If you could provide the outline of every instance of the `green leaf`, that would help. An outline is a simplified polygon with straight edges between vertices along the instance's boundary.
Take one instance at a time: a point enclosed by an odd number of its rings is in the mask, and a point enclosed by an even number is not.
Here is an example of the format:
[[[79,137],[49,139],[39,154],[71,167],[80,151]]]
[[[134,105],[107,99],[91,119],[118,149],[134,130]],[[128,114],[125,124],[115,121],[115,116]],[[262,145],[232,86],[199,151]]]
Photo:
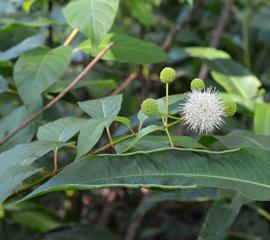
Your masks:
[[[219,201],[214,202],[207,214],[206,218],[199,235],[198,240],[214,240],[218,239],[221,240],[226,238],[227,234],[228,231],[230,227],[235,220],[243,204],[247,202],[247,200],[238,194],[232,201],[233,202],[229,203],[224,201],[217,200]]]
[[[220,59],[229,59],[231,58],[229,54],[221,50],[215,49],[216,48],[204,47],[188,47],[183,49],[185,53],[186,53],[190,56],[197,58],[201,58],[209,60]]]
[[[36,203],[28,201],[29,202],[23,202],[23,203],[7,205],[7,207],[6,207],[9,212],[11,216],[12,221],[28,227],[36,231],[42,232],[51,230],[56,228],[60,226],[60,222],[54,214],[46,209],[46,208]]]
[[[219,141],[225,146],[229,149],[233,149],[247,147],[259,148],[265,150],[269,150],[270,148],[270,136],[258,135],[257,135],[252,132],[245,130],[236,130],[224,136],[214,136],[214,138],[215,138]]]
[[[113,120],[117,122],[119,122],[125,125],[126,126],[132,131],[131,124],[131,122],[129,118],[120,116],[116,116],[118,117],[114,117]]]
[[[250,99],[257,96],[259,87],[261,86],[260,80],[247,69],[238,63],[234,61],[230,58],[230,55],[223,51],[212,48],[194,47],[184,49],[187,54],[193,57],[201,58],[205,59],[207,64],[211,71],[211,74],[214,80],[219,84],[229,93],[238,94],[248,99]]]
[[[9,132],[13,130],[21,124],[36,111],[40,108],[41,104],[39,101],[35,101],[36,106],[32,105],[30,110],[29,108],[28,110],[25,106],[18,107],[12,110],[9,114],[5,115],[1,120],[0,118],[0,138],[2,138]],[[30,142],[31,140],[34,136],[36,132],[37,128],[37,124],[39,123],[39,119],[30,124],[26,127],[24,128],[17,134],[5,144],[1,146],[1,149],[6,149],[15,146],[16,144]]]
[[[255,108],[254,125],[254,129],[257,134],[270,135],[270,104],[268,103],[258,103]]]
[[[117,116],[121,108],[122,99],[122,95],[117,95],[115,96],[111,96],[99,99],[80,102],[78,103],[81,109],[88,114],[93,118],[104,119],[112,119],[107,121],[109,125],[113,118]]]
[[[157,192],[159,193],[154,192],[147,195],[149,196],[145,198],[144,199],[140,205],[139,205],[134,214],[134,217],[144,214],[151,209],[159,204],[167,202],[199,202],[208,201],[220,198],[221,197],[219,193],[216,189],[210,188],[206,188],[208,189],[184,189],[180,191],[174,192]]]
[[[218,59],[220,60],[207,61],[208,66],[211,70],[211,74],[214,80],[222,86],[227,92],[232,93],[238,94],[248,99],[252,99],[258,95],[258,91],[261,84],[260,80],[247,69],[238,63],[232,60],[226,59]]]
[[[6,80],[0,75],[0,94],[7,91],[8,89],[8,85]]]
[[[0,200],[1,204],[21,183],[24,180],[35,173],[38,170],[31,166],[30,165],[36,160],[40,157],[44,155],[54,148],[63,146],[63,143],[52,142],[42,141],[38,141],[27,144],[18,145],[10,150],[0,153],[0,163],[1,167],[0,172],[0,193],[1,191]]]
[[[14,71],[14,78],[20,95],[23,100],[26,104],[30,104],[38,98],[42,92],[46,90],[49,87],[59,78],[67,71],[71,58],[71,49],[68,47],[59,47],[52,50],[41,48],[30,51],[22,55],[16,63]]]
[[[91,119],[87,121],[81,129],[79,135],[78,140],[78,144],[77,148],[78,148],[77,158],[87,153],[88,152],[93,148],[100,138],[103,132],[106,125],[106,123],[104,120],[100,119]]]
[[[30,12],[30,10],[32,6],[37,0],[26,0],[24,1],[22,6],[24,11],[29,12]]]
[[[154,150],[160,148],[164,148],[169,147],[170,144],[167,136],[152,136],[148,135],[150,136],[145,136],[144,138],[139,140],[137,143],[133,143],[133,146],[137,149],[144,151]],[[205,147],[190,137],[186,136],[171,136],[174,144],[176,146],[186,148],[194,148],[205,149]],[[120,144],[130,145],[132,141],[132,139],[130,139]]]
[[[70,189],[89,189],[115,187],[130,187],[137,188],[144,187],[148,188],[153,187],[157,187],[161,189],[172,189],[189,188],[197,186],[216,187],[235,190],[247,197],[254,200],[270,200],[270,178],[267,177],[270,170],[269,151],[265,151],[260,149],[243,149],[220,152],[213,152],[201,150],[193,150],[171,149],[172,148],[146,152],[141,152],[129,154],[113,155],[87,156],[67,166],[64,170],[44,184],[32,192],[27,198],[54,191]]]
[[[103,0],[78,0],[70,2],[64,9],[64,14],[66,18],[69,25],[73,28],[77,28],[81,30],[91,41],[91,42],[95,47],[99,44],[110,29],[113,24],[118,8],[119,0],[109,0],[111,1]]]
[[[65,142],[72,138],[76,133],[78,133],[87,120],[81,118],[75,117],[65,117],[52,122],[48,123],[40,127],[39,127],[37,135],[38,139],[41,140],[54,141]]]
[[[135,144],[141,139],[145,136],[156,131],[160,131],[163,129],[159,126],[154,125],[150,125],[140,130],[136,135],[131,141],[123,142],[119,144],[116,145],[115,148],[118,154],[119,153],[123,153],[129,150],[130,148],[135,147]]]
[[[156,17],[153,12],[153,8],[151,3],[147,1],[143,0],[126,0],[124,2],[133,16],[140,22],[144,25],[144,26],[149,27],[155,24]]]
[[[45,36],[43,34],[40,34],[27,38],[15,46],[3,52],[0,52],[0,61],[5,61],[16,58],[17,57],[22,53],[29,50],[34,49],[43,45],[45,40]]]
[[[148,42],[126,35],[118,33],[109,33],[100,44],[97,49],[93,50],[91,46],[90,41],[82,42],[81,49],[91,51],[92,55],[96,56],[108,43],[113,42],[114,44],[105,54],[102,59],[109,60],[138,64],[155,63],[164,62],[169,60],[169,57],[160,47],[153,43]]]

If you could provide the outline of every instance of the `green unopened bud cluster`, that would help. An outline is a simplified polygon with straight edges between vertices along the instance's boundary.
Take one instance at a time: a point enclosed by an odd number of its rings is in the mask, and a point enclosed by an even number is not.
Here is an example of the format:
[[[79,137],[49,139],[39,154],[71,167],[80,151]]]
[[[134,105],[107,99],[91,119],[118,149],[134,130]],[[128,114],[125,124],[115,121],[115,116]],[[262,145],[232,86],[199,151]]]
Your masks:
[[[147,98],[149,99],[144,100],[141,105],[141,111],[147,116],[152,116],[157,113],[158,113],[158,105],[157,101],[151,98]]]
[[[205,87],[204,81],[202,79],[196,78],[193,80],[192,81],[190,87],[192,91],[202,91]]]
[[[160,73],[160,78],[161,82],[164,82],[162,83],[167,84],[175,80],[176,78],[176,72],[173,68],[169,67],[165,67]]]
[[[231,117],[235,114],[237,110],[237,106],[235,102],[231,101],[225,101],[223,104],[223,109],[225,113],[228,116],[226,117]]]

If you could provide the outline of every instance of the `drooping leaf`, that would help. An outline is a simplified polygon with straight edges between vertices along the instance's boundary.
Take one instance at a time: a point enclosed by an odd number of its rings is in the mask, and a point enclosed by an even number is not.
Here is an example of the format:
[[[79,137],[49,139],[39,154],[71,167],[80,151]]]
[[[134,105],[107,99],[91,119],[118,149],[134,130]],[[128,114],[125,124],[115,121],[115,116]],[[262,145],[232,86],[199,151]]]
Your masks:
[[[90,41],[83,42],[79,48],[87,52],[91,52],[92,55],[97,55],[108,43],[113,42],[114,44],[111,49],[104,54],[103,59],[108,60],[138,64],[154,63],[163,62],[169,60],[169,56],[158,46],[153,43],[147,42],[124,34],[116,33],[109,33],[104,39],[101,43],[96,50],[93,50]]]
[[[59,147],[63,145],[63,143],[42,141],[38,141],[30,143],[18,145],[10,150],[0,153],[0,163],[1,167],[0,172],[0,193],[1,191],[0,200],[1,204],[12,192],[14,190],[18,187],[21,182],[30,176],[36,173],[37,169],[31,166],[30,165],[36,160],[40,157],[44,155],[54,148]]]
[[[20,95],[24,102],[29,105],[39,97],[41,93],[49,87],[59,78],[67,71],[71,58],[71,49],[68,47],[59,47],[52,50],[41,48],[30,51],[22,55],[16,63],[14,71],[14,78]]]
[[[78,139],[78,144],[77,148],[78,148],[77,158],[85,154],[91,150],[93,148],[100,138],[103,132],[106,125],[106,122],[103,120],[105,119],[91,119],[86,122],[85,122],[83,127],[81,127]]]
[[[48,123],[40,127],[39,127],[38,131],[37,136],[39,140],[54,141],[65,142],[72,138],[75,134],[79,132],[81,127],[84,125],[87,120],[85,119],[80,118],[76,117],[65,117],[57,120],[53,122]]]
[[[268,103],[258,103],[255,108],[254,125],[254,129],[257,134],[270,135],[270,104]]]
[[[108,125],[112,120],[113,118],[117,116],[121,108],[122,99],[122,95],[118,95],[114,96],[111,96],[99,99],[94,100],[90,100],[78,103],[81,109],[91,116],[92,118],[103,119],[107,119]]]
[[[243,198],[240,194],[234,197],[234,198],[231,203],[226,202],[223,200],[219,200],[213,203],[213,204],[208,212],[199,235],[198,240],[215,240],[217,239],[222,240],[226,238],[229,229],[232,224],[235,220],[243,204],[247,202],[247,199]]]
[[[177,189],[198,186],[216,187],[235,190],[247,197],[254,200],[270,200],[270,178],[267,177],[270,170],[269,151],[258,149],[250,149],[246,148],[221,152],[213,152],[201,150],[194,150],[170,149],[172,148],[146,152],[141,152],[129,154],[117,155],[86,156],[80,160],[75,162],[68,166],[60,173],[31,193],[27,198],[53,191],[72,189],[90,189],[110,187],[144,187],[148,188],[153,187],[157,187],[161,189]]]
[[[68,22],[71,27],[80,29],[91,41],[91,42],[95,47],[99,44],[110,29],[114,21],[118,8],[119,0],[109,0],[111,1],[103,0],[78,0],[70,2],[64,9],[64,14]]]
[[[43,34],[40,34],[27,38],[15,46],[3,52],[0,52],[0,61],[5,61],[16,58],[17,57],[22,53],[32,49],[34,49],[43,45],[45,40],[45,36]]]
[[[114,117],[113,120],[117,122],[119,122],[123,124],[129,128],[131,131],[131,122],[129,118],[120,116],[116,116],[118,117]]]

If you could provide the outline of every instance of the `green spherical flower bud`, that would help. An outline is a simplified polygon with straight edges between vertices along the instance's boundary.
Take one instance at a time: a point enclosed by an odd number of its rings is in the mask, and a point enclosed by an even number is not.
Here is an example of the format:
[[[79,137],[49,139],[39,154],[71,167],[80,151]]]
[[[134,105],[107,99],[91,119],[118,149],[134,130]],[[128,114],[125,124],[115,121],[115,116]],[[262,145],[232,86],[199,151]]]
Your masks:
[[[237,110],[237,106],[235,102],[231,101],[225,101],[223,104],[224,111],[227,116],[227,117],[231,117],[235,114]]]
[[[165,83],[166,84],[167,84],[175,80],[176,78],[176,72],[173,68],[167,67],[165,67],[160,73],[160,78],[161,82]]]
[[[147,116],[151,116],[157,113],[158,111],[158,104],[156,100],[149,98],[145,100],[144,100],[141,105],[141,111]]]
[[[190,87],[192,91],[202,91],[205,87],[204,81],[202,79],[196,78],[193,80],[192,79],[191,85]]]

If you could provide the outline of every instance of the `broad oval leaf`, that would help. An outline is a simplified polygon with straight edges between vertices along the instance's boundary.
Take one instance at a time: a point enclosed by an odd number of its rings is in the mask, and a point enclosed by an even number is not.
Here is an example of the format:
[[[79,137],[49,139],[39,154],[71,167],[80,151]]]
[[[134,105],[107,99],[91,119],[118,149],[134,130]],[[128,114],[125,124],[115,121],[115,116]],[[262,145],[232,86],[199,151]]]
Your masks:
[[[78,139],[78,144],[77,148],[78,148],[77,158],[85,154],[91,150],[93,148],[100,138],[104,130],[106,123],[104,119],[91,119],[87,121],[86,121],[80,131]]]
[[[124,34],[116,33],[109,33],[100,44],[97,49],[93,49],[90,43],[88,40],[82,43],[79,47],[82,51],[91,52],[92,55],[96,56],[105,46],[111,42],[115,43],[114,44],[111,49],[108,50],[103,57],[103,59],[108,60],[138,64],[148,64],[168,61],[169,57],[160,47],[153,43],[147,42]]]
[[[114,21],[118,8],[119,0],[77,0],[69,3],[64,10],[64,14],[66,18],[68,23],[74,28],[78,28],[90,39],[92,44],[95,46],[100,43],[103,38],[107,33],[111,27]]]
[[[59,78],[67,71],[71,58],[71,48],[62,46],[51,50],[44,48],[35,49],[28,52],[22,55],[18,60],[15,65],[14,72],[14,78],[20,95],[22,99],[25,103],[29,105],[39,97],[43,91],[44,91],[49,87]]]
[[[99,99],[85,101],[81,102],[77,102],[82,110],[88,114],[93,118],[104,119],[112,119],[117,116],[121,108],[122,99],[122,95],[118,95],[114,96],[111,96]],[[108,122],[112,122],[110,121],[108,120]]]
[[[65,142],[69,140],[71,138],[77,133],[78,133],[80,129],[84,124],[87,120],[85,119],[80,118],[76,117],[65,117],[52,122],[48,123],[38,128],[37,136],[39,140],[56,141]]]
[[[251,149],[245,148],[231,151],[217,152],[212,152],[201,150],[163,149],[155,151],[118,155],[87,156],[80,160],[69,165],[60,173],[31,193],[27,198],[53,191],[72,189],[90,189],[110,187],[157,187],[161,189],[173,189],[188,188],[198,186],[218,187],[222,188],[235,190],[248,197],[255,200],[270,200],[270,178],[268,177],[270,169],[270,162],[269,160],[270,152],[259,149]]]

